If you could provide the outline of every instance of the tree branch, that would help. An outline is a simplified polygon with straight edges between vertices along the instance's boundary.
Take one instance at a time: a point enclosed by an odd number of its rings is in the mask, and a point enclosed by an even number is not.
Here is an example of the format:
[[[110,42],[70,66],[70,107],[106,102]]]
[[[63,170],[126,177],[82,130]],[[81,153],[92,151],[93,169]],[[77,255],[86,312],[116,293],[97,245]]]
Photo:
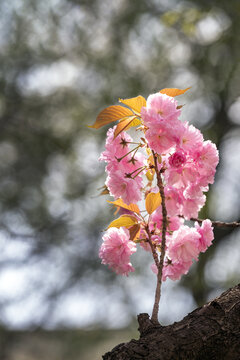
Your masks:
[[[240,223],[236,222],[228,222],[230,223],[218,221],[211,221],[213,226],[218,227],[240,227]],[[192,218],[189,219],[192,221],[198,221],[196,222],[201,223],[205,220],[204,219]]]
[[[127,343],[120,344],[110,352],[106,353],[103,357],[104,360],[169,360],[191,360],[218,360],[240,360],[240,284],[233,288],[229,289],[220,296],[202,307],[195,310],[179,322],[164,327],[152,323],[149,319],[148,314],[140,314],[138,318],[139,322],[140,340],[132,340]]]
[[[161,202],[162,210],[162,231],[161,252],[160,261],[158,267],[157,281],[157,285],[155,293],[155,299],[151,320],[153,322],[158,325],[158,318],[159,304],[161,296],[162,275],[165,255],[166,241],[167,216],[167,212],[165,203],[165,199],[164,188],[161,175],[158,169],[157,157],[154,152],[153,150],[152,152],[154,161],[154,165],[157,178],[157,183],[161,197],[162,203]]]

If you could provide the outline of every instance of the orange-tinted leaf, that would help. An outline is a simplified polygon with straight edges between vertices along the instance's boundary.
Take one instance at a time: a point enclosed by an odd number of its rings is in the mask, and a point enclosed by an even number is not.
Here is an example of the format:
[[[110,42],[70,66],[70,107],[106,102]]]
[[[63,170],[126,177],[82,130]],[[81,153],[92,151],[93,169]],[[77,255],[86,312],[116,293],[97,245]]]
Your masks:
[[[136,224],[132,226],[129,230],[130,236],[130,240],[134,240],[138,238],[140,233],[140,224]]]
[[[129,215],[122,215],[117,219],[111,222],[108,228],[115,227],[119,228],[120,227],[127,227],[127,228],[132,226],[136,224],[138,221],[136,217]]]
[[[122,199],[121,200],[120,198],[115,201],[107,201],[110,203],[118,207],[120,207],[134,212],[138,214],[140,213],[139,207],[135,204],[130,204],[128,205],[124,203]]]
[[[186,91],[190,89],[190,87],[189,87],[185,89],[169,88],[165,88],[161,90],[160,89],[160,93],[165,94],[169,96],[173,97],[184,94]]]
[[[119,103],[120,102],[128,106],[133,110],[139,114],[140,114],[142,106],[146,106],[146,101],[144,97],[140,95],[138,96],[133,98],[125,99],[119,99]]]
[[[126,108],[119,105],[114,105],[108,107],[102,111],[101,111],[97,117],[96,122],[91,126],[88,127],[97,129],[105,125],[115,121],[124,119],[125,118],[133,115],[133,112],[130,110]]]
[[[145,203],[146,209],[148,213],[148,214],[152,214],[161,204],[161,197],[160,193],[149,193],[146,198]]]
[[[118,123],[114,133],[114,138],[116,138],[121,132],[130,128],[130,127],[137,126],[141,124],[141,122],[135,115],[127,118]]]

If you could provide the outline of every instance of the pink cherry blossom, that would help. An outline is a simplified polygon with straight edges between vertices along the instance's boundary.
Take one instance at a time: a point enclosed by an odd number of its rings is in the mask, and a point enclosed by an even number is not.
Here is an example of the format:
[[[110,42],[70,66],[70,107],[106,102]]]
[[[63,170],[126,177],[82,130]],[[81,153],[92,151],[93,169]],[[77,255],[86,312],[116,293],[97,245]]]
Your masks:
[[[160,125],[162,126],[150,128],[146,131],[145,136],[151,149],[153,150],[159,154],[166,152],[175,145],[175,139],[174,134],[170,125],[165,122],[164,122]]]
[[[142,108],[141,112],[142,118],[144,125],[148,128],[145,134],[146,139],[148,142],[151,149],[160,154],[164,153],[176,144],[180,142],[180,135],[184,132],[184,127],[182,123],[178,119],[181,111],[177,108],[177,104],[176,100],[172,97],[160,93],[156,93],[149,96],[147,100],[147,106]]]
[[[186,262],[172,262],[168,264],[163,267],[163,272],[162,277],[163,281],[166,281],[167,277],[174,281],[180,279],[180,278],[183,274],[187,274],[191,265],[192,265],[192,261],[188,261]]]
[[[162,227],[162,210],[161,206],[151,215],[150,220],[150,230],[154,230],[156,228],[161,231]],[[168,217],[167,220],[167,231],[174,231],[178,229],[182,224],[183,223],[183,219],[182,219],[177,216],[173,216],[175,217]]]
[[[200,237],[198,247],[199,251],[204,252],[206,251],[208,247],[212,244],[212,240],[214,239],[213,229],[211,221],[208,219],[207,219],[203,221],[201,227],[196,221],[195,226],[196,229],[200,235]]]
[[[99,256],[102,260],[102,264],[106,264],[116,272],[117,274],[128,275],[128,273],[134,271],[132,265],[129,260],[131,255],[136,251],[136,244],[128,238],[130,237],[129,232],[126,228],[113,228],[108,229],[105,233],[103,237],[103,242],[99,252]]]
[[[162,280],[165,281],[166,281],[167,278],[169,278],[174,281],[180,279],[180,278],[183,274],[187,274],[191,265],[192,265],[192,261],[184,262],[175,262],[175,263],[170,261],[169,263],[165,263],[163,269],[162,276]],[[151,265],[151,269],[157,276],[158,272],[158,269],[155,263]]]
[[[145,108],[142,109],[142,114],[143,120],[146,124],[146,125],[153,120],[155,124],[156,120],[155,114],[156,116],[157,114],[157,120],[160,121],[163,119],[169,120],[167,121],[175,120],[180,116],[181,110],[177,108],[177,102],[174,98],[169,96],[165,94],[161,94],[161,92],[150,95],[147,100],[146,108],[149,112],[147,118],[146,115]]]
[[[184,189],[183,194],[184,198],[187,199],[191,199],[198,198],[202,196],[202,192],[204,191],[208,191],[208,187],[202,187],[197,183],[189,183],[189,185]]]
[[[168,246],[167,255],[173,262],[189,262],[193,259],[197,259],[199,251],[198,246],[200,235],[195,228],[189,228],[188,226],[182,225],[178,230],[173,233],[171,240],[167,245]]]
[[[182,191],[171,186],[166,185],[164,189],[165,197],[165,201],[168,215],[171,216],[179,215],[180,213],[180,207],[182,203],[183,200]]]
[[[182,150],[186,151],[191,152],[195,151],[196,149],[202,146],[203,140],[203,136],[200,131],[201,130],[196,129],[193,125],[189,125],[189,124],[185,122],[184,125],[184,130],[181,136],[179,147],[183,149]]]
[[[142,196],[141,190],[143,183],[141,175],[139,175],[134,178],[130,177],[129,173],[131,173],[132,169],[137,169],[137,167],[132,164],[130,164],[124,159],[120,162],[116,162],[112,168],[108,170],[108,175],[105,183],[110,192],[110,194],[116,198],[121,198],[126,204],[135,203],[141,200]]]
[[[184,152],[180,150],[178,150],[169,157],[169,164],[171,167],[178,168],[183,165],[186,161],[186,156]]]
[[[198,181],[199,174],[198,173],[195,168],[194,164],[188,162],[183,165],[183,166],[176,168],[168,168],[165,173],[165,177],[168,184],[173,186],[176,188],[187,187],[190,183],[194,183]]]
[[[123,263],[121,264],[116,264],[118,265],[112,264],[114,265],[110,266],[116,273],[116,274],[120,275],[124,275],[128,276],[129,272],[134,272],[135,270],[135,269],[132,265],[131,263]]]
[[[115,127],[109,129],[107,133],[107,136],[105,146],[105,151],[103,151],[99,158],[100,161],[111,162],[117,158],[121,158],[124,155],[129,151],[129,147],[128,143],[132,141],[132,139],[130,135],[125,132],[120,133],[114,140],[114,132],[117,126],[113,126]]]
[[[164,281],[168,278],[175,280],[179,279],[181,275],[187,273],[194,259],[198,259],[199,252],[204,252],[211,245],[213,238],[213,230],[210,220],[203,221],[201,227],[197,222],[193,228],[183,225],[185,220],[197,217],[199,211],[205,203],[206,199],[204,192],[208,191],[209,184],[213,183],[216,169],[219,160],[217,148],[211,141],[204,141],[202,133],[192,125],[179,120],[180,111],[177,107],[177,101],[172,97],[159,93],[148,96],[146,107],[142,107],[141,114],[143,125],[137,130],[143,130],[140,147],[146,146],[147,150],[145,156],[131,145],[132,138],[124,131],[114,139],[114,132],[116,127],[108,130],[105,148],[100,157],[100,161],[105,161],[107,174],[106,185],[110,193],[115,199],[120,198],[127,204],[134,203],[143,200],[148,192],[159,192],[158,187],[154,188],[150,183],[144,183],[142,176],[149,165],[149,156],[152,151],[162,156],[157,166],[163,180],[167,215],[166,244],[166,253],[162,277]],[[111,228],[103,235],[103,242],[99,254],[103,264],[106,264],[118,274],[126,275],[134,270],[130,260],[130,255],[136,251],[136,244],[129,239],[129,231],[124,228]],[[162,206],[160,205],[148,218],[142,217],[142,227],[140,235],[140,246],[147,251],[151,251],[146,230],[147,223],[151,234],[151,240],[157,252],[161,252],[162,232]],[[158,268],[153,263],[152,270],[157,274]],[[127,214],[128,210],[121,209],[120,213]]]
[[[182,215],[187,219],[193,218],[198,216],[198,213],[205,203],[206,201],[206,196],[203,194],[201,194],[201,196],[194,198],[190,198],[184,199],[184,200],[180,208],[180,215]]]
[[[214,144],[210,141],[204,141],[202,146],[201,148],[196,150],[194,154],[194,162],[195,160],[198,166],[198,171],[201,177],[205,179],[207,178],[208,183],[213,183],[214,179],[214,176],[219,159],[218,151],[215,144]]]

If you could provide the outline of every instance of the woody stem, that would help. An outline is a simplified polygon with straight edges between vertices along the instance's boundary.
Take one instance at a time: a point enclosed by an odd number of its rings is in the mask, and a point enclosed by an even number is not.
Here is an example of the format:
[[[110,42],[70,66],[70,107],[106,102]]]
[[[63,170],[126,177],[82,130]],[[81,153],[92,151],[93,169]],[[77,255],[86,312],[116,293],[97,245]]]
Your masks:
[[[166,240],[167,218],[167,212],[166,208],[165,199],[164,188],[160,171],[158,171],[158,168],[157,157],[154,152],[154,151],[151,152],[153,153],[154,165],[155,169],[157,178],[157,183],[161,197],[162,203],[161,202],[162,208],[162,234],[161,249],[161,253],[160,260],[158,265],[157,284],[155,292],[155,300],[152,313],[152,317],[151,318],[152,322],[158,324],[158,318],[159,304],[161,296],[162,275],[165,255]]]

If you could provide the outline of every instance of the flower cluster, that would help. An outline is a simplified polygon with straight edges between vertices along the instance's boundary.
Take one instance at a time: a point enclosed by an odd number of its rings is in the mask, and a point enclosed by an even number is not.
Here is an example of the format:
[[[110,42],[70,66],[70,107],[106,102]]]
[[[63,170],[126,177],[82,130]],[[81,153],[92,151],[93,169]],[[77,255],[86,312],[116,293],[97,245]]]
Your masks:
[[[143,185],[143,181],[141,176],[137,174],[139,168],[143,167],[143,156],[139,153],[129,153],[129,146],[132,142],[130,135],[125,132],[122,133],[114,139],[114,132],[116,127],[109,129],[107,133],[106,146],[106,150],[101,155],[99,160],[107,162],[106,170],[108,174],[106,182],[106,185],[109,190],[110,194],[116,198],[122,198],[125,203],[135,203],[141,200],[142,196],[141,189]]]
[[[126,105],[134,103],[131,117],[125,129],[130,128],[132,119],[135,115],[139,122],[138,130],[142,132],[141,141],[135,143],[127,132],[122,131],[116,136],[117,126],[108,129],[105,151],[100,155],[100,160],[107,163],[106,169],[107,175],[106,186],[115,200],[114,204],[122,210],[122,216],[110,226],[103,237],[103,242],[99,254],[103,264],[108,264],[116,273],[125,275],[134,270],[130,262],[130,255],[136,251],[136,242],[140,244],[145,251],[162,252],[163,216],[161,201],[157,199],[159,189],[154,182],[154,176],[158,171],[163,182],[164,194],[164,201],[167,213],[166,237],[164,265],[162,275],[163,281],[168,277],[174,280],[179,279],[181,275],[187,273],[194,259],[197,260],[200,252],[205,252],[212,242],[213,238],[213,232],[211,220],[204,220],[201,225],[196,222],[194,227],[185,226],[183,221],[197,217],[206,200],[205,192],[208,191],[208,186],[213,183],[217,164],[219,159],[216,147],[211,141],[204,141],[203,136],[200,131],[193,126],[179,120],[181,109],[174,97],[160,92],[148,97],[147,102],[141,99],[143,103],[136,112],[137,104],[134,99],[127,99]],[[142,205],[144,198],[148,217],[142,215],[136,203]],[[153,272],[159,273],[156,262],[152,267]],[[126,121],[126,116],[122,121]]]
[[[119,229],[115,228],[111,228],[104,234],[103,239],[103,244],[100,250],[99,255],[102,259],[102,264],[108,264],[110,268],[112,268],[117,274],[121,274],[126,275],[130,272],[135,270],[129,260],[131,254],[136,252],[136,245],[133,241],[129,241],[129,231],[122,227]]]
[[[165,281],[167,277],[171,278],[173,280],[179,279],[182,274],[186,274],[192,264],[193,259],[197,260],[200,252],[205,252],[206,250],[211,244],[214,237],[213,234],[213,230],[211,225],[211,221],[207,219],[208,220],[204,220],[201,227],[196,222],[194,228],[189,228],[188,226],[182,225],[175,231],[174,231],[172,236],[167,236],[166,252],[166,256],[164,265],[163,270],[163,280]],[[153,272],[157,273],[159,271],[154,263],[152,267]]]

